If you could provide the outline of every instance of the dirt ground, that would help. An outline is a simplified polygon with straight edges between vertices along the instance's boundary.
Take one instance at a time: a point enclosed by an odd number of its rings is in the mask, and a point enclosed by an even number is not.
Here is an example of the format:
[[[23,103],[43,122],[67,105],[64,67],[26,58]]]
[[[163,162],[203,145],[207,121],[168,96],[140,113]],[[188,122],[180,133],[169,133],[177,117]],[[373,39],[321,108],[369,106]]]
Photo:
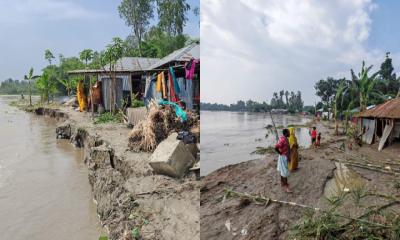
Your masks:
[[[172,239],[176,240],[199,239],[200,235],[199,203],[200,195],[199,191],[200,183],[192,173],[182,179],[175,179],[170,177],[154,174],[149,164],[151,153],[128,151],[128,135],[131,130],[124,124],[109,123],[103,124],[93,124],[90,113],[82,113],[68,107],[57,107],[59,111],[67,115],[68,119],[61,121],[58,127],[63,129],[67,126],[73,128],[72,132],[80,132],[80,136],[75,136],[75,140],[81,137],[89,170],[89,181],[93,188],[94,198],[97,203],[97,211],[104,227],[108,230],[110,239],[135,239],[132,233],[136,228],[140,234],[140,239]]]
[[[224,189],[231,189],[235,191],[256,195],[261,194],[270,198],[303,204],[324,209],[329,206],[325,197],[336,193],[338,189],[344,190],[343,185],[351,191],[360,185],[367,191],[399,197],[399,193],[395,185],[399,177],[356,167],[349,167],[350,174],[343,174],[344,165],[335,162],[339,160],[355,159],[359,161],[377,163],[384,159],[389,163],[393,163],[392,167],[400,162],[400,144],[396,144],[386,148],[381,152],[377,152],[377,145],[365,145],[357,149],[341,151],[341,147],[346,137],[333,135],[333,128],[325,123],[317,123],[317,129],[322,132],[322,146],[318,149],[305,149],[299,151],[300,156],[299,169],[287,178],[294,193],[288,194],[283,191],[280,185],[279,175],[276,169],[277,154],[267,154],[263,159],[250,161],[222,168],[204,177],[202,182],[200,203],[201,225],[201,239],[292,239],[292,227],[304,217],[305,209],[294,206],[271,203],[266,206],[251,204],[243,204],[240,198],[224,198]],[[387,202],[387,200],[377,197],[371,196],[362,199],[356,206],[350,197],[344,199],[343,205],[338,208],[339,212],[355,217],[360,216],[368,206]],[[395,206],[389,210],[399,212],[399,208]]]

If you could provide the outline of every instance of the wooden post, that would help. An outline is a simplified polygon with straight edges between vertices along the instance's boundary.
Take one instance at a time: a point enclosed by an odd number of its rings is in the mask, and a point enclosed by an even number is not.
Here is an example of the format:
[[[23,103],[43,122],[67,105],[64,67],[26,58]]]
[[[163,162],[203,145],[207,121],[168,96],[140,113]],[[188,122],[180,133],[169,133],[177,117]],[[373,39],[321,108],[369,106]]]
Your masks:
[[[93,119],[94,115],[94,109],[93,98],[93,94],[91,80],[89,75],[90,90],[89,90],[91,102],[91,116]]]

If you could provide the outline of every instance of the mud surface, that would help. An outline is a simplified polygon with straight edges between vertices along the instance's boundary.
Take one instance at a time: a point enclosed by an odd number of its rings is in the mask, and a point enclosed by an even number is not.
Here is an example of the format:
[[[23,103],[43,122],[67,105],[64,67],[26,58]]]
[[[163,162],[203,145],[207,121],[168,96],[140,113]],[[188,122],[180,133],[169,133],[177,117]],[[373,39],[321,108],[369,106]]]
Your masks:
[[[338,167],[337,160],[353,158],[359,161],[379,161],[383,159],[394,162],[400,162],[399,145],[391,146],[378,153],[377,146],[369,146],[365,145],[361,148],[343,151],[339,150],[345,138],[341,136],[333,136],[333,127],[327,127],[318,122],[317,127],[322,133],[322,147],[318,149],[308,149],[300,151],[299,169],[288,177],[293,193],[288,194],[283,191],[280,185],[279,175],[276,170],[276,155],[267,154],[263,159],[250,161],[222,168],[203,178],[201,189],[201,239],[286,239],[290,238],[293,226],[303,218],[305,209],[293,206],[271,203],[267,206],[262,206],[249,203],[244,203],[238,198],[224,198],[224,189],[230,189],[251,194],[260,194],[275,199],[303,204],[323,209],[327,207],[326,195],[332,196],[344,190],[344,186],[352,191],[362,185],[365,191],[398,197],[399,192],[394,186],[398,178],[392,175],[379,173],[371,170],[348,166],[346,171]],[[350,195],[337,211],[356,217],[361,215],[367,207],[376,204],[385,204],[387,200],[374,196],[364,198],[356,206]],[[398,207],[394,207],[389,210],[399,212]]]
[[[56,130],[58,138],[70,139],[71,143],[84,149],[86,164],[89,170],[89,181],[93,191],[94,198],[97,203],[97,212],[104,227],[108,230],[110,239],[133,239],[133,231],[138,233],[144,239],[200,239],[199,213],[200,209],[199,202],[200,197],[199,188],[199,182],[191,175],[178,179],[153,174],[149,161],[150,154],[141,152],[137,153],[128,150],[128,134],[130,130],[123,124],[103,124],[93,125],[90,113],[81,113],[65,107],[60,109],[47,111],[49,116],[64,116]]]

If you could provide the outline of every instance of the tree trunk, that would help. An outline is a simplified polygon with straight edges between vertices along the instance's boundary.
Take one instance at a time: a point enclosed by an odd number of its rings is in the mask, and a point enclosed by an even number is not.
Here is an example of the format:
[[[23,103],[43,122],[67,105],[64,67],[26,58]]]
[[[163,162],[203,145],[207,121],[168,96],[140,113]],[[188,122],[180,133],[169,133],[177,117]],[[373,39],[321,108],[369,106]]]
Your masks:
[[[31,92],[31,79],[29,82],[29,106],[32,106],[32,102],[31,97],[32,93]]]

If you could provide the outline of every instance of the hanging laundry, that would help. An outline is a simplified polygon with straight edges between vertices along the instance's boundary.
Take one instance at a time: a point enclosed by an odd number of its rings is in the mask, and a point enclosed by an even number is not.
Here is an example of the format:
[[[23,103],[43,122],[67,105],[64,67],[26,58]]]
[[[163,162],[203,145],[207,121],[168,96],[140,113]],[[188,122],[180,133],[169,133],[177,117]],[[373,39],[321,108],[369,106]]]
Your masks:
[[[186,104],[187,108],[188,109],[192,110],[193,108],[193,81],[191,80],[187,80],[186,83],[186,90],[187,100]]]
[[[179,94],[180,93],[180,89],[177,81],[175,75],[174,71],[172,67],[169,67],[170,73],[173,81],[174,87],[174,91],[175,89],[176,94]]]
[[[80,112],[82,112],[86,110],[87,104],[87,98],[84,92],[84,87],[82,79],[81,81],[80,79],[77,85],[77,96],[79,107]]]
[[[190,61],[185,64],[185,78],[189,80],[192,80],[193,79],[195,70],[196,64],[198,64],[200,61],[196,59],[191,59]]]
[[[164,99],[168,97],[167,94],[167,89],[165,77],[164,72],[161,73],[162,90],[162,98]]]
[[[161,73],[157,75],[157,78],[156,89],[159,93],[160,92],[162,91],[162,73]]]
[[[170,72],[168,72],[169,81],[170,85],[170,100],[173,102],[178,102],[179,100],[176,95],[175,91],[175,87],[174,87],[175,85],[172,77]]]
[[[180,107],[175,103],[168,101],[166,101],[162,100],[157,103],[160,105],[170,105],[174,107],[176,115],[183,121],[181,122],[185,122],[187,119],[187,113]]]

